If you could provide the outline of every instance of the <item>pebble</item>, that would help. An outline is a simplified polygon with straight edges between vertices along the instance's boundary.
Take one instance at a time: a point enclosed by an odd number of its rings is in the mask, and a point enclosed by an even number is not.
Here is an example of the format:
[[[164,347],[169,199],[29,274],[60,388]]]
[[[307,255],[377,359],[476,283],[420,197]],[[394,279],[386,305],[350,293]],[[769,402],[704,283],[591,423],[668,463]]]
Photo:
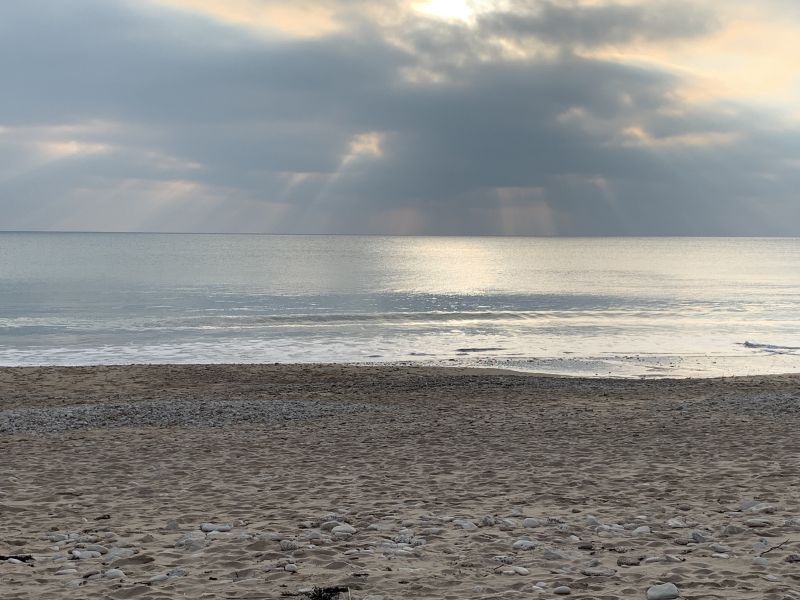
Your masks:
[[[695,530],[690,535],[691,540],[696,543],[704,543],[709,542],[711,538],[704,532]]]
[[[559,586],[553,589],[553,593],[557,595],[570,595],[572,592],[571,588],[567,586]]]
[[[119,569],[109,569],[103,573],[103,577],[109,579],[121,579],[125,577],[125,573]]]
[[[649,526],[639,526],[632,531],[633,534],[647,534],[651,533],[651,530]]]
[[[174,546],[177,548],[184,548],[193,551],[203,548],[206,544],[206,536],[200,531],[191,531],[182,536],[175,542]]]
[[[74,560],[85,560],[89,559],[98,558],[101,556],[100,552],[95,551],[83,550],[72,550],[71,554]]]
[[[284,570],[287,572],[293,573],[298,571],[298,568],[296,564],[290,563],[284,566]]]
[[[522,520],[522,526],[526,528],[534,528],[539,527],[544,524],[542,521],[536,518],[529,517]]]
[[[136,550],[132,548],[126,548],[112,547],[104,557],[104,563],[110,563],[116,560],[121,559],[130,558],[136,554]]]
[[[298,543],[292,540],[285,539],[280,541],[280,550],[284,552],[288,552],[293,551],[298,549],[299,547]]]
[[[672,583],[664,583],[664,584],[652,586],[647,591],[646,596],[647,600],[672,600],[678,598],[680,594],[678,588]]]
[[[671,528],[687,528],[688,526],[682,519],[676,518],[672,518],[667,521],[667,526]]]
[[[230,531],[234,527],[230,524],[226,523],[209,523],[201,523],[200,530],[207,533],[214,532],[226,532]]]
[[[539,543],[534,541],[521,539],[514,542],[511,549],[526,551],[531,550],[537,547]]]
[[[78,572],[77,569],[63,569],[55,573],[57,575],[63,575],[74,574]]]
[[[768,559],[758,556],[760,557],[755,557],[753,560],[753,564],[760,566],[766,566],[769,564]]]
[[[476,524],[473,521],[465,519],[457,519],[452,522],[465,530],[474,530],[478,528]]]
[[[767,527],[771,525],[770,521],[763,519],[749,519],[745,521],[745,525],[752,528],[758,528]]]
[[[356,529],[348,524],[342,524],[332,528],[331,532],[335,537],[340,538],[348,538],[356,533]]]
[[[592,567],[590,568],[586,568],[579,571],[584,575],[590,577],[610,577],[616,575],[616,570],[606,567]]]
[[[529,575],[530,571],[526,568],[521,566],[515,566],[514,565],[513,570],[516,574],[526,576],[524,575]]]

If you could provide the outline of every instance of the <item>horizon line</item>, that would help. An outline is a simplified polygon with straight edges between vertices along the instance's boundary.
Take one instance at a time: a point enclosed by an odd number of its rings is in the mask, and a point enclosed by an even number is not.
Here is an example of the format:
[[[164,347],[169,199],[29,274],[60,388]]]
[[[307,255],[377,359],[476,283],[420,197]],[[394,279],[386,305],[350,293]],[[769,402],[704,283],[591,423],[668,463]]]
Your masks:
[[[751,238],[774,239],[795,239],[800,238],[800,233],[793,235],[757,234],[572,234],[568,235],[514,234],[475,234],[471,233],[455,234],[401,234],[379,233],[344,233],[294,232],[285,233],[269,232],[246,232],[200,231],[196,232],[174,231],[114,230],[107,231],[101,230],[22,230],[0,229],[0,234],[92,234],[101,235],[105,234],[138,235],[207,235],[256,236],[293,237],[313,236],[322,237],[326,236],[349,237],[396,237],[400,238],[425,237],[470,237],[493,238],[534,238],[547,239],[570,238]]]

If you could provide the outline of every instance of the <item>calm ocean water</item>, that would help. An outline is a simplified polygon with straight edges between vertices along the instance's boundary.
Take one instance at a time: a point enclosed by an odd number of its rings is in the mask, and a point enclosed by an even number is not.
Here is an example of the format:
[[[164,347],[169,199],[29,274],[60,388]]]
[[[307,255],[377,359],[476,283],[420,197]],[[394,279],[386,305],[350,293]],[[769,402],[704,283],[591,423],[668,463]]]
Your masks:
[[[581,238],[577,239],[113,234],[0,233],[0,365],[16,365],[235,362],[415,362],[450,365],[495,366],[554,373],[632,376],[700,376],[800,371],[800,239],[686,238]]]

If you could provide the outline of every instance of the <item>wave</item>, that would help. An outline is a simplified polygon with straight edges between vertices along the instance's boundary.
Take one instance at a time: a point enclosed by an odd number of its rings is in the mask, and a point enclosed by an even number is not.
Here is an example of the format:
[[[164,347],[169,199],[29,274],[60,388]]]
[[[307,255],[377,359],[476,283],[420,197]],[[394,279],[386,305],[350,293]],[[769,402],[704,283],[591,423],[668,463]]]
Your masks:
[[[747,348],[755,349],[776,354],[794,354],[798,351],[800,351],[800,346],[789,346],[745,341],[742,345]]]

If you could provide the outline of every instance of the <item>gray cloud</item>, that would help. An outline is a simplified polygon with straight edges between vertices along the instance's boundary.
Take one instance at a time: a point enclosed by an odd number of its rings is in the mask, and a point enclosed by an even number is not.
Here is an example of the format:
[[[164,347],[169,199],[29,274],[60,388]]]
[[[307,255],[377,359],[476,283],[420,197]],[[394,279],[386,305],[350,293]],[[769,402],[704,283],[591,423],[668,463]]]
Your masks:
[[[483,35],[497,35],[518,40],[532,39],[563,45],[569,48],[623,44],[638,40],[657,41],[696,37],[712,32],[719,24],[712,14],[693,3],[652,1],[639,6],[616,4],[596,5],[566,4],[545,0],[527,3],[515,3],[512,11],[490,13],[481,19],[480,25]]]
[[[606,6],[539,3],[484,17],[473,27],[406,16],[383,26],[348,8],[351,27],[325,37],[306,39],[267,36],[176,11],[135,3],[76,0],[68,4],[33,0],[0,5],[0,63],[7,86],[0,95],[0,168],[0,228],[104,228],[113,229],[354,232],[600,234],[797,234],[800,221],[800,132],[763,111],[730,103],[688,105],[680,99],[681,76],[656,68],[580,56],[576,49],[645,39],[662,40],[701,35],[717,27],[717,19],[685,5]],[[551,46],[551,52],[509,57],[496,44],[498,36]],[[66,140],[78,144],[77,152],[47,158],[41,149]],[[365,134],[381,144],[379,154],[357,146]]]

